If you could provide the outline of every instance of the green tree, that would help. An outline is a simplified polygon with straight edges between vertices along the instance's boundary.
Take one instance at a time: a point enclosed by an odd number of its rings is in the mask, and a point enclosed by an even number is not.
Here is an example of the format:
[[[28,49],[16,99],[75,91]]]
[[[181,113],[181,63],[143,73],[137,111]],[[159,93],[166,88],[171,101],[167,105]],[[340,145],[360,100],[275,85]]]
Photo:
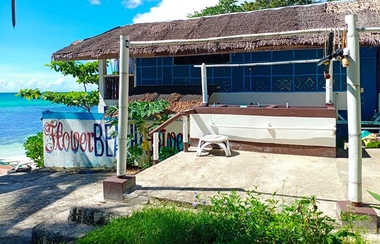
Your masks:
[[[319,3],[321,1],[319,0],[257,0],[253,2],[249,2],[245,1],[242,5],[242,9],[243,7],[244,11],[248,11],[264,9],[280,7],[287,6],[299,5],[303,5],[315,3]]]
[[[73,61],[51,61],[51,63],[46,65],[57,72],[61,72],[64,76],[70,75],[77,79],[76,82],[83,85],[85,91],[58,92],[50,91],[45,91],[43,94],[38,88],[32,89],[29,88],[25,89],[21,89],[17,95],[28,100],[35,99],[40,99],[49,101],[53,103],[59,104],[63,104],[69,107],[73,106],[81,108],[91,113],[91,108],[99,104],[99,91],[94,91],[88,92],[86,87],[90,84],[98,84],[99,77],[98,74],[98,62],[89,62],[84,64],[79,62]]]
[[[235,0],[219,0],[219,2],[216,6],[207,7],[199,12],[195,11],[193,14],[189,14],[188,17],[190,18],[197,17],[214,15],[231,13],[238,12],[244,12],[243,7],[235,4],[239,1]]]
[[[150,147],[148,139],[149,129],[152,125],[155,126],[160,124],[168,118],[167,114],[164,113],[166,108],[169,106],[169,102],[165,100],[157,100],[150,102],[140,102],[142,101],[131,102],[128,107],[128,115],[130,124],[135,124],[139,132],[142,137],[142,155],[145,156],[146,154],[147,161],[150,162],[151,158]],[[119,110],[117,106],[111,106],[106,110],[107,117],[111,118],[110,124],[116,127],[118,123],[117,116]]]
[[[301,5],[309,4],[318,3],[322,2],[322,0],[257,0],[249,2],[245,1],[243,4],[237,5],[238,0],[219,0],[218,4],[214,6],[208,7],[200,11],[196,11],[192,14],[187,15],[189,18],[214,15],[231,13],[236,12],[241,12],[257,10],[264,9],[280,7],[286,6]],[[328,0],[329,2],[336,0]]]

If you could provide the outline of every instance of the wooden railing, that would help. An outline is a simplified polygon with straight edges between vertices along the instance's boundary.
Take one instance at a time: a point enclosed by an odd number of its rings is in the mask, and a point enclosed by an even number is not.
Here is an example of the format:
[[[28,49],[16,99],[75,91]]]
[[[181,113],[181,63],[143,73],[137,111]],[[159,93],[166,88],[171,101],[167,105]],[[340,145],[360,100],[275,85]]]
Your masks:
[[[177,120],[178,119],[183,116],[187,116],[193,113],[195,113],[195,109],[192,109],[184,111],[178,113],[171,117],[160,125],[148,133],[151,137],[153,134],[154,133],[162,131],[162,130],[170,124]]]
[[[153,160],[154,164],[158,163],[159,161],[159,132],[163,130],[165,127],[182,117],[183,125],[183,151],[186,152],[188,151],[188,135],[187,137],[188,131],[188,115],[194,113],[195,113],[195,109],[190,109],[192,110],[187,110],[176,114],[167,120],[159,126],[151,131],[149,133],[150,136],[153,136],[153,142],[152,140],[153,148]]]

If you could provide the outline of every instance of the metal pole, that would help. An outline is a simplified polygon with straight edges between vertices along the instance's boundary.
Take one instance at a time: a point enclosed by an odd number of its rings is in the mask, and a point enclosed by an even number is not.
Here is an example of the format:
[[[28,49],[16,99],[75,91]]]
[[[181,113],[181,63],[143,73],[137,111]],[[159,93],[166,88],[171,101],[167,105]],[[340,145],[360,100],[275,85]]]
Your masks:
[[[260,66],[275,65],[294,64],[314,63],[316,63],[320,61],[320,59],[312,59],[308,60],[303,60],[285,61],[272,62],[254,63],[235,64],[209,64],[204,66],[207,67],[244,67],[249,66],[247,67],[254,66]],[[194,65],[194,67],[198,67],[202,68],[203,67],[203,63],[202,65]]]
[[[326,104],[333,104],[333,96],[332,98],[333,90],[333,63],[334,62],[330,61],[329,66],[329,70],[330,78],[328,79],[326,79],[326,101],[325,99]]]
[[[264,33],[247,34],[239,35],[227,36],[206,38],[200,39],[185,39],[169,40],[147,41],[134,41],[129,44],[132,46],[155,46],[175,44],[191,44],[213,42],[226,41],[249,40],[256,38],[278,37],[303,35],[310,34],[326,34],[326,28],[321,28],[319,29],[315,29],[301,30],[280,32]],[[380,32],[380,27],[366,27],[368,28],[362,27],[364,28],[358,28],[355,30],[362,32]],[[334,30],[342,31],[346,28],[338,28]]]
[[[129,37],[120,35],[120,62],[119,85],[119,103],[118,126],[118,142],[117,165],[117,177],[125,176],[126,172],[127,143],[128,125],[128,94],[129,72]]]
[[[136,46],[157,46],[161,45],[180,44],[193,44],[209,42],[229,41],[246,40],[250,40],[254,38],[265,38],[287,36],[291,36],[311,34],[326,34],[326,28],[320,28],[318,29],[299,30],[291,31],[264,33],[246,34],[229,36],[215,37],[206,38],[200,39],[183,39],[169,40],[147,41],[135,41],[131,42],[131,45]],[[339,30],[344,30],[344,28],[339,28]],[[371,30],[366,30],[369,31]]]
[[[202,95],[203,105],[207,105],[208,103],[208,97],[207,80],[207,69],[205,63],[202,63],[201,67],[201,71],[202,87]]]
[[[104,77],[107,73],[106,60],[102,59],[100,59],[98,63],[99,73],[99,95],[98,113],[104,113],[105,111],[105,107],[106,105],[104,100],[105,92],[105,88],[104,81],[105,81]]]
[[[345,15],[345,21],[348,26],[347,39],[347,46],[350,53],[348,57],[350,65],[347,68],[347,103],[348,123],[349,145],[349,161],[348,198],[352,205],[357,206],[361,206],[362,198],[362,151],[361,144],[362,146],[361,137],[361,99],[360,95],[361,90],[360,85],[360,55],[358,31],[357,32],[356,25],[358,19],[357,15]]]

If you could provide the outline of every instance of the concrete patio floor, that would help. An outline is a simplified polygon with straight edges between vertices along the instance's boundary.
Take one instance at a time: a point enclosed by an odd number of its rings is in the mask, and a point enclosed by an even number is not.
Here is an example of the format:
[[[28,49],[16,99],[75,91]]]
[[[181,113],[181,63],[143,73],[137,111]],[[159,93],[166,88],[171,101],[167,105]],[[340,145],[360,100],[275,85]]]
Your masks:
[[[194,192],[200,193],[200,199],[208,201],[210,197],[220,192],[228,194],[231,190],[235,190],[242,194],[249,190],[255,189],[265,198],[269,198],[275,193],[275,198],[286,203],[303,196],[315,195],[319,203],[319,207],[325,214],[337,219],[337,201],[348,200],[348,165],[347,150],[337,153],[342,156],[338,158],[329,158],[261,153],[241,151],[232,151],[232,157],[225,157],[223,151],[214,150],[199,157],[195,155],[195,148],[190,148],[190,152],[182,152],[154,166],[136,174],[136,187],[127,193],[125,202],[108,201],[103,198],[103,181],[116,173],[106,172],[97,172],[73,173],[67,170],[52,172],[42,170],[31,173],[18,173],[7,175],[0,175],[0,194],[1,198],[0,219],[0,243],[30,243],[32,230],[38,224],[37,230],[44,230],[43,234],[68,236],[72,235],[73,226],[78,223],[68,223],[67,219],[70,209],[74,206],[86,209],[98,209],[123,214],[130,214],[134,208],[140,208],[151,197],[172,201],[188,202],[192,203],[194,199]],[[363,188],[363,203],[380,206],[379,202],[372,198],[366,191],[380,192],[380,149],[365,149],[363,153]],[[366,238],[372,243],[380,243],[380,234],[371,234]],[[376,215],[380,216],[379,210]]]
[[[320,211],[336,219],[337,206],[336,202],[348,200],[348,160],[347,151],[339,151],[340,158],[330,158],[249,152],[243,151],[233,151],[231,157],[225,157],[223,151],[213,150],[198,157],[195,154],[197,148],[190,148],[189,152],[182,152],[136,175],[136,192],[148,195],[152,197],[191,203],[194,201],[194,192],[196,191],[201,194],[201,199],[207,200],[218,192],[229,193],[232,189],[243,193],[247,191],[256,189],[264,197],[271,197],[274,192],[277,199],[284,202],[292,201],[299,197],[315,195],[318,199]],[[380,149],[367,149],[363,151],[362,168],[362,202],[379,206],[380,204],[368,194],[367,190],[380,193]]]

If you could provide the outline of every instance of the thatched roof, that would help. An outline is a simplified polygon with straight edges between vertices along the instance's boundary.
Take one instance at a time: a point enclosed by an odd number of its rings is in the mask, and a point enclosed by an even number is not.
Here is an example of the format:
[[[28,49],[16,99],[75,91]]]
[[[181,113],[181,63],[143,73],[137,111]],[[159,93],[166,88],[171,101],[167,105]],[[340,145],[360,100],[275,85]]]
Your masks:
[[[331,2],[320,4],[287,7],[248,12],[230,14],[166,22],[146,23],[133,24],[115,28],[97,36],[73,43],[73,44],[58,51],[51,56],[56,60],[90,60],[95,59],[118,58],[119,54],[119,45],[120,35],[129,35],[131,41],[151,41],[160,40],[193,39],[261,33],[277,32],[325,28],[328,32],[332,29],[345,27],[345,15],[353,13],[358,15],[357,27],[380,27],[380,20],[379,16],[380,8],[379,0],[361,0],[352,2]],[[255,39],[243,41],[236,41],[181,45],[137,47],[132,47],[129,54],[133,57],[164,56],[183,55],[222,52],[226,53],[270,49],[279,49],[296,48],[293,46],[309,47],[322,46],[325,42],[325,33],[320,34],[262,39]],[[360,33],[360,45],[380,46],[380,34]]]

